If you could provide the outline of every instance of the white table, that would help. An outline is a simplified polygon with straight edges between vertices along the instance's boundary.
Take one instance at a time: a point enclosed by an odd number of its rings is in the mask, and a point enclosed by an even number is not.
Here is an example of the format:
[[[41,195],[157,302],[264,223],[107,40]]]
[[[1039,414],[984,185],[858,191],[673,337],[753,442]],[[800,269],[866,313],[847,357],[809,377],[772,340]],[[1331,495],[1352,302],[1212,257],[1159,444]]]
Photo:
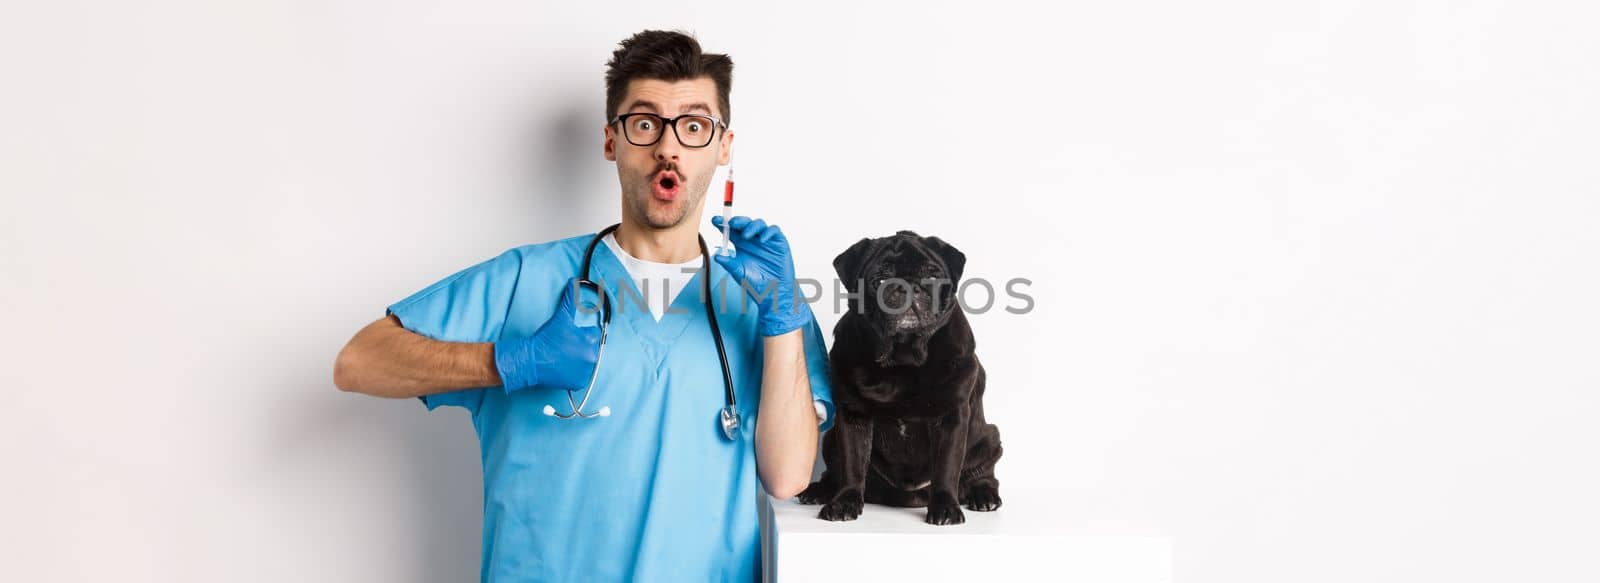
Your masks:
[[[815,518],[821,507],[771,499],[762,516],[764,581],[782,583],[869,581],[963,582],[1022,581],[1079,581],[1097,583],[1170,583],[1172,579],[1172,551],[1169,539],[1151,530],[1075,527],[1048,491],[1009,490],[1002,485],[1003,507],[991,513],[965,510],[965,524],[938,527],[924,523],[925,509],[897,508],[867,504],[857,521],[831,522]]]

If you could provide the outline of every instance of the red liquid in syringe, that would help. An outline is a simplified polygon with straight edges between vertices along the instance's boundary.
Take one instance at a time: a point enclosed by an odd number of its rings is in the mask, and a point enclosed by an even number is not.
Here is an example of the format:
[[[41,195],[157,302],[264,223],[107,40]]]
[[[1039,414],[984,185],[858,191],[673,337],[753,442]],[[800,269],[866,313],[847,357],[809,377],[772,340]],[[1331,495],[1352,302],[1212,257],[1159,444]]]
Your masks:
[[[721,247],[717,250],[720,255],[731,256],[733,251],[729,243],[729,234],[731,214],[731,209],[733,201],[734,187],[733,174],[730,166],[725,184],[725,192],[722,216],[723,222]]]

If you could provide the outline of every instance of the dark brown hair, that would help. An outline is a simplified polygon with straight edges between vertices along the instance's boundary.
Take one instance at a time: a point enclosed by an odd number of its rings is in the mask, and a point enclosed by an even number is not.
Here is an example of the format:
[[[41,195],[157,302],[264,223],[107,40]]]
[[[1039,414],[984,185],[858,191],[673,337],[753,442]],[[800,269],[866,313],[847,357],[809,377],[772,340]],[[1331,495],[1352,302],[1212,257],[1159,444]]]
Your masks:
[[[652,79],[671,82],[709,76],[714,82],[717,89],[719,111],[723,122],[731,125],[731,108],[729,100],[733,63],[726,54],[703,53],[696,39],[681,31],[644,30],[622,41],[607,64],[606,81],[606,121],[610,122],[625,97],[630,80],[639,79]],[[671,112],[660,112],[664,115],[675,115]]]

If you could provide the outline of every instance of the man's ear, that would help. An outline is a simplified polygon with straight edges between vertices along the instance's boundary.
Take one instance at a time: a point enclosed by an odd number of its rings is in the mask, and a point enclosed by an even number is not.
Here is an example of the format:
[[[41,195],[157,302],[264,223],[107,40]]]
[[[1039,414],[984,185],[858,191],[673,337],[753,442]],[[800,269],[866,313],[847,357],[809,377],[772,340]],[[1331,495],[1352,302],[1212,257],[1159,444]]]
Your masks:
[[[952,283],[960,282],[960,277],[964,269],[966,259],[964,254],[953,246],[936,237],[923,237],[923,244],[939,256],[950,270],[949,277]]]
[[[875,240],[868,238],[863,238],[833,259],[833,263],[836,273],[848,292],[856,294],[860,285],[862,263],[873,246]]]
[[[615,150],[616,146],[615,140],[611,132],[611,125],[602,126],[603,140],[603,154],[605,159],[609,161],[616,161],[616,154]]]
[[[719,154],[718,165],[726,165],[730,162],[732,142],[734,137],[734,132],[731,130],[725,130],[719,143],[720,154]]]

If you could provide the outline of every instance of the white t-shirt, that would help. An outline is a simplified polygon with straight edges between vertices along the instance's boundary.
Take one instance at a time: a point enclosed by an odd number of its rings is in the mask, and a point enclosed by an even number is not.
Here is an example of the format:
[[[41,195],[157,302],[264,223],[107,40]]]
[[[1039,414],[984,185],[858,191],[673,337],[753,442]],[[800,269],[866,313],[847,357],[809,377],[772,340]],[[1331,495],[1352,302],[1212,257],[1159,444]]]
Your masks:
[[[702,264],[702,257],[697,256],[683,263],[663,263],[641,260],[630,255],[615,242],[614,233],[608,233],[603,241],[615,256],[619,258],[646,302],[647,307],[656,321],[660,321],[666,309],[686,286]],[[826,418],[826,410],[820,400],[813,401],[820,425]]]
[[[613,253],[620,259],[645,301],[648,308],[655,320],[659,322],[668,307],[702,265],[702,258],[698,256],[681,263],[661,263],[637,259],[622,249],[615,240],[614,233],[608,233],[603,241]]]

